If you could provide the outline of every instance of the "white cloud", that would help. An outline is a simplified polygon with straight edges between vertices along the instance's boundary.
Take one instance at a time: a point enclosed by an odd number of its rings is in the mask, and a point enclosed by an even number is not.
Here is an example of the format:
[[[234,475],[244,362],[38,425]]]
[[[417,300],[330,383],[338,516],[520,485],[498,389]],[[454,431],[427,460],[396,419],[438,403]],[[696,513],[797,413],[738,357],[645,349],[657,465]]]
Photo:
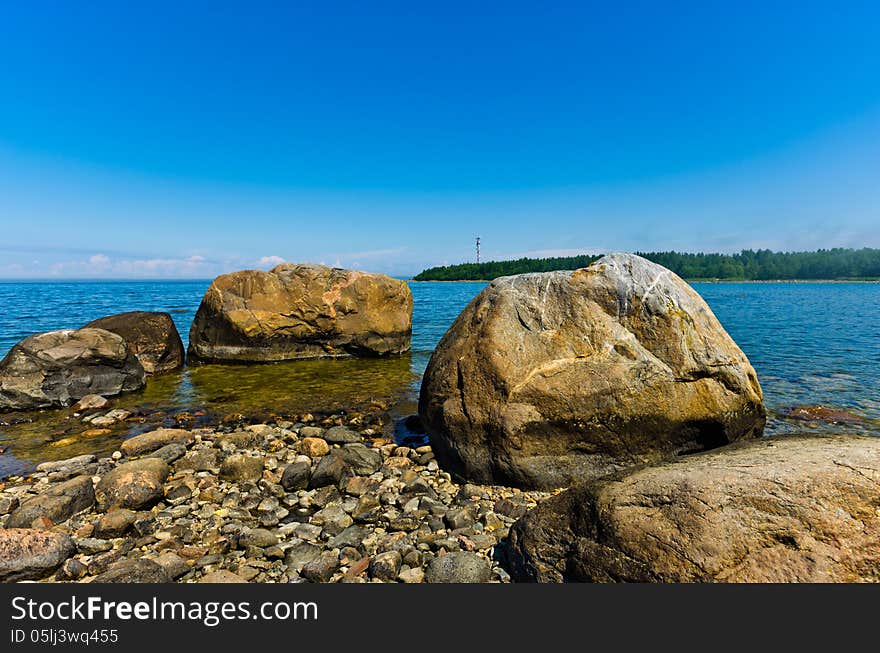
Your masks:
[[[97,266],[104,266],[110,263],[110,258],[103,254],[97,254],[89,257],[89,264]]]
[[[270,268],[285,263],[286,261],[284,258],[276,255],[262,256],[257,262],[257,266]]]

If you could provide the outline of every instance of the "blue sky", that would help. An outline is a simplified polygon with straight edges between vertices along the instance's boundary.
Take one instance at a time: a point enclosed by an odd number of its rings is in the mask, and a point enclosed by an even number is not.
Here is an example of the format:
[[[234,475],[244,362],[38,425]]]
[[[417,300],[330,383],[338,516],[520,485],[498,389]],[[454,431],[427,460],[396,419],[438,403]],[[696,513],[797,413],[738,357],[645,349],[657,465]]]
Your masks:
[[[839,246],[880,246],[880,4],[866,2],[444,3],[144,3],[0,2],[0,277],[210,277],[225,271],[305,260],[405,275],[439,264],[472,259],[474,235],[482,236],[484,258],[621,250],[735,251],[752,246],[787,250]]]

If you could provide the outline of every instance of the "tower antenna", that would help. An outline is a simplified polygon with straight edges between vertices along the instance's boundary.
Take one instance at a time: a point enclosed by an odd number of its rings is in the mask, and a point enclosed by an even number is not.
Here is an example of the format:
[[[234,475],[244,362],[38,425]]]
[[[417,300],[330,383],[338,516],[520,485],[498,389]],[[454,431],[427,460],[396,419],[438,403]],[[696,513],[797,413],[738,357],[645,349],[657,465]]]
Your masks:
[[[480,246],[481,240],[479,236],[477,236],[476,239],[476,263],[479,264],[480,262]]]

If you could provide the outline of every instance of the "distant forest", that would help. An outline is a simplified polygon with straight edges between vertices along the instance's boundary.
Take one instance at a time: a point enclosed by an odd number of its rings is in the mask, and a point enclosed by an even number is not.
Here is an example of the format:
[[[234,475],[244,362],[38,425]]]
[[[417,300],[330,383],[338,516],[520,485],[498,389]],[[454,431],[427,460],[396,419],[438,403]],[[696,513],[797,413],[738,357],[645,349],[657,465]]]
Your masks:
[[[769,250],[744,250],[737,254],[659,252],[636,253],[673,271],[681,277],[691,280],[880,280],[880,249],[851,249],[836,248],[807,252],[773,252]],[[570,257],[528,258],[506,261],[491,261],[483,263],[470,263],[429,268],[414,277],[416,281],[490,280],[502,276],[533,272],[576,269],[588,266],[601,256],[585,255]]]

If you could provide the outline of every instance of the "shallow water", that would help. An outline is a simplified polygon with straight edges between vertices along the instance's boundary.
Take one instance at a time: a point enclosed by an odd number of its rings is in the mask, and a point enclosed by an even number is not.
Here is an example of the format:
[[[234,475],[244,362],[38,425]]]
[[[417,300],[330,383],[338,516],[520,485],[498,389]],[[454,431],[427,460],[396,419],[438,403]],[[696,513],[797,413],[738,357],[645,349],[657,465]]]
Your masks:
[[[323,413],[388,410],[395,419],[415,412],[419,380],[438,341],[465,305],[486,285],[480,282],[411,284],[414,300],[412,354],[400,358],[307,361],[253,366],[207,365],[150,379],[145,391],[115,399],[112,406],[131,409],[137,418],[111,428],[109,433],[85,435],[91,428],[66,409],[0,417],[0,477],[27,469],[38,462],[86,453],[109,454],[125,437],[157,426],[210,424],[240,414],[256,419],[274,416],[293,417],[304,412]],[[768,434],[810,430],[841,430],[840,426],[789,419],[785,411],[792,406],[822,404],[850,411],[863,422],[844,427],[880,436],[880,284],[796,283],[694,284],[758,371],[769,413]],[[20,339],[38,331],[77,327],[104,315],[132,310],[170,311],[186,345],[190,324],[209,281],[163,282],[0,282],[0,356]],[[9,424],[23,418],[29,423]]]

